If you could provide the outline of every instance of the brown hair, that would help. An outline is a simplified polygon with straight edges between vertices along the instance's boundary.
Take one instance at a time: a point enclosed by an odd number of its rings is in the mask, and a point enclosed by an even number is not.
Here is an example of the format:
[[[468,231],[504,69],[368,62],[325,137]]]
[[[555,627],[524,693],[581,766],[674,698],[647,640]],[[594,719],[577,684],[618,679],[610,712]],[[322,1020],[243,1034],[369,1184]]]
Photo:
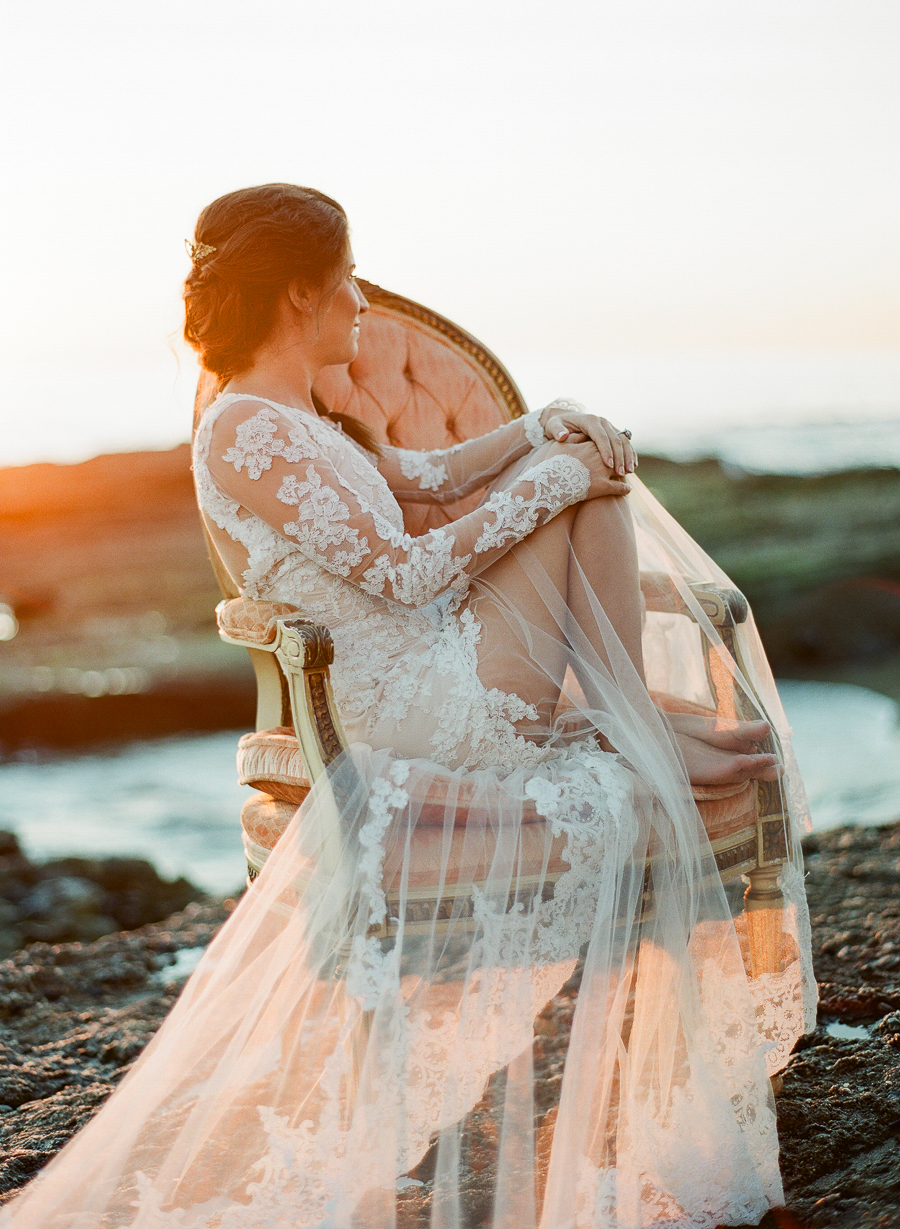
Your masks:
[[[201,212],[194,231],[194,246],[215,249],[194,261],[184,286],[185,319],[184,338],[199,354],[202,366],[216,376],[220,390],[237,373],[249,367],[254,355],[272,328],[279,294],[296,278],[310,289],[327,292],[337,286],[349,254],[349,229],[345,211],[335,200],[313,189],[285,183],[274,183],[234,191],[216,199]],[[328,412],[352,437],[370,451],[381,452],[370,430],[356,419]]]

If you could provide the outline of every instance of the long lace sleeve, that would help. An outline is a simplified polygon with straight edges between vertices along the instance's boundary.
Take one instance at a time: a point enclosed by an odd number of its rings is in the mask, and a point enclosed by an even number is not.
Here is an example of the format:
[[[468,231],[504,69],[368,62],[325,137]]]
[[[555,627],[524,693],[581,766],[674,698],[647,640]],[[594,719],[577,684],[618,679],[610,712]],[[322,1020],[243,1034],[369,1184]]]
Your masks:
[[[407,503],[449,503],[483,487],[506,467],[545,441],[538,411],[523,416],[491,432],[444,449],[416,451],[386,446],[377,467],[397,497]]]
[[[575,457],[556,455],[534,464],[512,488],[494,494],[484,505],[449,525],[415,538],[405,533],[387,513],[397,505],[386,489],[379,509],[376,486],[384,481],[373,468],[355,454],[345,466],[327,455],[315,436],[331,428],[302,425],[268,405],[260,411],[258,402],[235,402],[222,412],[213,430],[208,467],[221,491],[286,538],[320,566],[371,593],[413,607],[426,605],[447,589],[464,589],[467,581],[529,533],[568,506],[583,499],[589,487],[589,470]]]

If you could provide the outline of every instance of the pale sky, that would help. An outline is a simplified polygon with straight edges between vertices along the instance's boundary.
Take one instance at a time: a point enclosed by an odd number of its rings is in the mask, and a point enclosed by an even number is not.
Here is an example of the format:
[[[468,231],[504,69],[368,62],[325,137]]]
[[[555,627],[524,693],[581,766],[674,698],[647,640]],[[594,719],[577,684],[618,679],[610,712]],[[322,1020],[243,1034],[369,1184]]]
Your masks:
[[[337,196],[349,211],[360,275],[430,304],[484,339],[535,393],[551,387],[553,364],[589,385],[591,365],[627,404],[631,379],[666,387],[665,355],[672,355],[670,386],[703,355],[731,358],[775,408],[806,380],[800,401],[825,412],[900,412],[900,68],[900,4],[893,0],[461,0],[450,5],[422,0],[29,0],[0,14],[0,87],[4,117],[2,223],[6,291],[0,335],[0,371],[15,403],[0,443],[0,464],[176,441],[193,374],[183,359],[180,377],[168,347],[180,324],[179,287],[188,266],[183,244],[201,207],[219,193],[250,183],[281,179],[310,184]]]

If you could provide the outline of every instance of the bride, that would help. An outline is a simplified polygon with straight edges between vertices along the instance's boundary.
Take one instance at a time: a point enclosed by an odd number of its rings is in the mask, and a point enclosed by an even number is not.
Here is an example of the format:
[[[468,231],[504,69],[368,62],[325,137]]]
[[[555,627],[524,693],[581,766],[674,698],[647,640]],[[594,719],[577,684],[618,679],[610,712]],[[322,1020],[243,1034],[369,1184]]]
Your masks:
[[[366,301],[354,278],[347,220],[338,203],[313,190],[276,183],[224,195],[200,214],[185,291],[186,335],[220,389],[196,432],[194,468],[201,513],[232,578],[246,596],[291,603],[331,629],[337,651],[331,682],[351,746],[318,783],[186,987],[169,1019],[107,1106],[0,1219],[1,1225],[210,1229],[469,1229],[613,1229],[755,1223],[782,1199],[770,1078],[813,1018],[809,944],[799,865],[784,864],[775,971],[748,972],[743,904],[710,870],[711,850],[690,787],[764,780],[782,793],[794,852],[804,804],[794,770],[757,747],[783,718],[755,633],[746,632],[750,680],[728,659],[734,687],[766,704],[757,721],[725,720],[712,712],[697,663],[715,632],[701,617],[687,637],[643,611],[639,569],[666,573],[674,586],[726,579],[638,484],[630,435],[564,401],[449,449],[420,453],[379,445],[362,424],[323,411],[311,388],[321,368],[353,361]],[[580,981],[557,1107],[551,1115],[533,1068],[534,1019],[577,971]],[[398,501],[447,503],[486,490],[476,510],[417,538],[406,534]],[[451,886],[461,878],[479,885],[448,912],[406,911],[424,874]],[[321,856],[332,809],[338,808],[342,845],[336,864]],[[686,702],[662,712],[659,683],[678,679]],[[487,1177],[476,1145],[479,1131],[494,1151]]]

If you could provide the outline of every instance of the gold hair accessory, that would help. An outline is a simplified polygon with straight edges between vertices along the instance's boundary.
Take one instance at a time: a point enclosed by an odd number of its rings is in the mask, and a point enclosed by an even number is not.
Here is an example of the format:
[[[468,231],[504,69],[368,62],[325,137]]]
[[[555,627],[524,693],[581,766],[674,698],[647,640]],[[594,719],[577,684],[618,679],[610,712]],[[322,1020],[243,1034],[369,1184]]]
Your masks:
[[[201,265],[205,259],[218,249],[214,246],[202,243],[195,244],[186,239],[185,244],[187,252],[194,264]]]

